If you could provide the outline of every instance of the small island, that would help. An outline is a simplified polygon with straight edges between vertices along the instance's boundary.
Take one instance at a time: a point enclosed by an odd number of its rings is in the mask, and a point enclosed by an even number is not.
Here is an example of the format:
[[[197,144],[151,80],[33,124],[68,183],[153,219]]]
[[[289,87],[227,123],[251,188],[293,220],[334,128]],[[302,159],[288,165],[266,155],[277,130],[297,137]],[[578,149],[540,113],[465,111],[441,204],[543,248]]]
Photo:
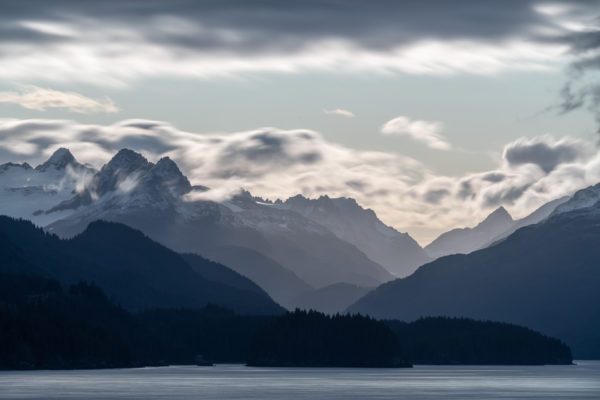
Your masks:
[[[385,324],[368,317],[357,315],[338,315],[330,316],[314,311],[306,311],[296,310],[273,320],[257,333],[251,345],[247,365],[252,366],[301,367],[369,367],[379,368],[402,367],[411,367],[410,363],[405,359],[396,336]]]

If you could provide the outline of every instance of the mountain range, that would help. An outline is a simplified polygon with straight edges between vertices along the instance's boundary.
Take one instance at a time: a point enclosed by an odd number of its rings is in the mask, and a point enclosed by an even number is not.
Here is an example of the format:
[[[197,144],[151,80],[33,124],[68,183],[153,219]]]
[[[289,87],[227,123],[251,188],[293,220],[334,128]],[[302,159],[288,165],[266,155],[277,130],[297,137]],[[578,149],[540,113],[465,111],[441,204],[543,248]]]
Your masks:
[[[299,195],[285,201],[272,202],[257,198],[246,191],[224,202],[192,201],[187,196],[207,189],[201,186],[192,186],[173,161],[166,157],[153,164],[135,151],[123,149],[98,171],[77,162],[67,149],[58,149],[45,164],[52,167],[32,169],[43,195],[32,197],[30,202],[21,202],[15,197],[5,200],[12,205],[22,203],[19,209],[5,208],[7,215],[29,219],[63,238],[69,238],[83,232],[90,223],[99,220],[119,222],[139,230],[154,240],[178,252],[198,254],[225,264],[254,281],[284,306],[293,308],[295,299],[327,286],[342,283],[363,287],[374,287],[397,276],[406,276],[429,259],[421,247],[409,236],[383,224],[372,210],[363,209],[353,199],[324,197],[310,200]],[[5,187],[4,199],[8,190],[18,191],[25,183],[12,165],[0,166],[0,179]],[[61,190],[47,196],[42,188],[59,186]],[[57,184],[64,181],[70,184]]]

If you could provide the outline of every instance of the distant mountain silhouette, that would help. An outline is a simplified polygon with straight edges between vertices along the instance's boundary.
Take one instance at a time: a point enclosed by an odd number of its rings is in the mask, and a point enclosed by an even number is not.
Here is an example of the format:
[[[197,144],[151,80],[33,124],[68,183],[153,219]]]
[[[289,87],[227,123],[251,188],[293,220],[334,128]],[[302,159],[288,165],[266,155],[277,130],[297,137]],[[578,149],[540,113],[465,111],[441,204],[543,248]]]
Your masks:
[[[522,228],[494,246],[468,254],[443,257],[420,268],[411,276],[384,284],[368,294],[349,308],[349,312],[360,312],[380,318],[411,320],[424,316],[458,316],[502,321],[523,325],[566,341],[578,358],[600,358],[600,348],[600,257],[600,202],[590,207],[575,209],[554,215],[541,223]]]
[[[113,299],[128,309],[137,310],[159,307],[199,307],[212,303],[228,307],[242,313],[269,314],[281,312],[281,308],[253,284],[225,267],[197,257],[193,258],[194,267],[189,266],[182,256],[151,240],[140,232],[121,224],[98,221],[93,223],[81,234],[69,240],[62,240],[37,228],[28,222],[0,216],[0,256],[4,261],[0,267],[0,272],[33,274],[51,277],[68,284],[82,280],[94,281]]]
[[[373,210],[363,208],[352,198],[331,198],[327,196],[322,196],[317,199],[310,199],[297,195],[274,205],[279,208],[292,210],[331,230],[338,237],[354,245],[372,260],[380,264],[395,276],[402,277],[410,274],[418,267],[432,260],[414,239],[407,233],[401,233],[391,227],[384,224],[377,216]]]

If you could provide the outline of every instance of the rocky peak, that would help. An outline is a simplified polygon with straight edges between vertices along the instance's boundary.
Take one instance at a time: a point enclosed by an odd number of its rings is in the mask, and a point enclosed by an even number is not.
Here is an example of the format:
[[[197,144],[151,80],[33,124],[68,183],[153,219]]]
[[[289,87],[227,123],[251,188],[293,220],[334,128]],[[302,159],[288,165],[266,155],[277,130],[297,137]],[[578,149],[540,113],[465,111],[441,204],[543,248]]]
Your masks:
[[[152,181],[168,188],[174,195],[180,195],[188,192],[193,189],[189,181],[182,173],[175,162],[168,157],[164,157],[157,162],[151,170],[153,177]]]
[[[480,226],[488,225],[505,224],[509,224],[513,222],[513,220],[511,216],[506,209],[502,206],[501,206],[495,210],[484,219],[479,225]]]
[[[64,148],[58,148],[47,161],[37,166],[35,169],[42,172],[52,167],[58,170],[64,169],[68,165],[80,166],[80,164],[76,161],[74,157],[68,149]]]
[[[149,167],[151,163],[141,154],[129,149],[121,149],[101,170],[117,170],[134,171],[145,167]]]

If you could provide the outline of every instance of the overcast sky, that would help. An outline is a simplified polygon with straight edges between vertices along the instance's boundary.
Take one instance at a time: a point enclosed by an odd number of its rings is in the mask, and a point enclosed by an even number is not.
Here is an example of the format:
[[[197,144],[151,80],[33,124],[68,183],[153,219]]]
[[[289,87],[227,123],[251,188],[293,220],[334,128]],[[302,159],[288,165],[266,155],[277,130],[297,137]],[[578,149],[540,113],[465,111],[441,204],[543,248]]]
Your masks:
[[[597,150],[600,95],[600,1],[547,2],[520,0],[359,1],[313,0],[298,2],[268,1],[0,1],[0,162],[17,161],[39,162],[59,146],[68,146],[79,160],[99,166],[121,147],[131,147],[153,160],[163,155],[172,156],[194,183],[212,187],[207,196],[220,201],[243,187],[258,195],[276,200],[300,193],[312,197],[322,195],[354,197],[364,206],[374,209],[384,222],[411,234],[424,245],[447,228],[473,225],[502,204],[516,217],[521,217],[548,201],[600,180],[600,157]]]

